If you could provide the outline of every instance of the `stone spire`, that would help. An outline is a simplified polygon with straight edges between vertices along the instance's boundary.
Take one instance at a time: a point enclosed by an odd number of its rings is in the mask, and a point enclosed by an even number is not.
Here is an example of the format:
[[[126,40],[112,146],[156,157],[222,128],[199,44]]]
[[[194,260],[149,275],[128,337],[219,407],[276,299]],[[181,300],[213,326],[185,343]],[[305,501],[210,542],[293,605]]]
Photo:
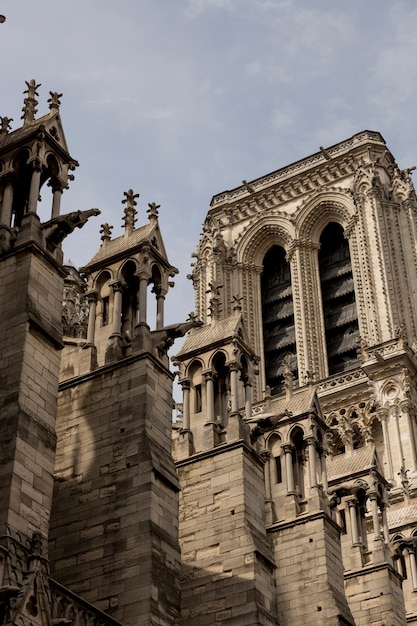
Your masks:
[[[126,237],[130,236],[133,232],[135,227],[134,226],[136,221],[135,215],[138,213],[134,207],[138,204],[135,199],[139,197],[140,194],[134,194],[133,190],[129,188],[128,192],[124,192],[125,198],[122,202],[122,204],[126,204],[124,211],[125,215],[123,219],[124,220],[125,236]]]
[[[24,107],[22,108],[23,114],[21,119],[25,120],[24,121],[24,125],[31,123],[35,119],[35,115],[37,111],[36,107],[38,103],[35,96],[39,95],[36,90],[42,84],[36,84],[36,80],[32,79],[29,82],[25,81],[28,89],[23,92],[28,94],[24,101]]]

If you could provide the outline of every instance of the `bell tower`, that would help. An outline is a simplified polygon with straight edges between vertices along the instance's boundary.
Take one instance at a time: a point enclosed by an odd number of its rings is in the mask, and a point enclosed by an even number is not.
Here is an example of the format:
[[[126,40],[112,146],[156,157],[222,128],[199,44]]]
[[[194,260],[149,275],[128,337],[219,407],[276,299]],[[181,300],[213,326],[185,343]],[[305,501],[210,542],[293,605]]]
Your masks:
[[[241,416],[240,440],[245,442],[245,427],[251,428],[249,443],[265,462],[262,467],[264,499],[261,515],[272,550],[275,608],[279,625],[318,624],[376,624],[387,620],[398,626],[417,616],[414,595],[417,583],[415,498],[417,494],[416,372],[417,274],[416,230],[417,202],[409,168],[400,170],[379,132],[365,131],[276,171],[213,196],[193,262],[191,278],[195,289],[196,312],[204,326],[191,332],[178,356],[183,387],[183,425],[177,432],[176,456],[185,507],[180,532],[185,557],[189,554],[191,572],[207,563],[207,575],[217,576],[215,549],[222,553],[221,534],[215,531],[205,547],[200,531],[214,506],[221,507],[215,463],[207,461],[208,454],[221,456],[236,414]],[[241,319],[246,345],[258,359],[258,375],[250,378],[252,403],[248,403],[241,387],[235,409],[231,409],[234,397],[233,369],[241,369],[222,344],[236,293],[241,297]],[[187,518],[187,505],[192,507],[198,496],[192,477],[198,462],[206,484],[214,487],[213,504],[201,496],[201,516],[196,523]],[[222,412],[210,441],[206,436],[213,397]],[[239,477],[243,506],[251,485]],[[245,376],[237,374],[243,388]],[[259,478],[253,466],[253,482]]]

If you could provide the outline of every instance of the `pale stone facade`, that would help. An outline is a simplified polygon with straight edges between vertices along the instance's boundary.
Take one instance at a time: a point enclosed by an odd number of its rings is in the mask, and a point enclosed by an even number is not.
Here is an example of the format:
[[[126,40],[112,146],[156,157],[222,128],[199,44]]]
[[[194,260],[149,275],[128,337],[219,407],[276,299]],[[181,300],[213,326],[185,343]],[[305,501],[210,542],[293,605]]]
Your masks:
[[[112,239],[110,224],[102,224],[102,247],[81,271],[62,264],[61,240],[99,211],[95,210],[60,216],[60,197],[78,163],[69,155],[59,115],[59,94],[51,92],[49,113],[36,120],[37,82],[28,82],[22,128],[10,131],[10,119],[3,117],[0,136],[0,310],[1,397],[0,432],[0,624],[43,626],[61,623],[157,626],[298,626],[302,625],[399,626],[417,623],[417,452],[416,448],[417,202],[409,170],[400,171],[380,134],[366,131],[282,169],[214,197],[194,257],[192,276],[197,309],[186,322],[164,325],[164,302],[177,270],[169,263],[158,222],[158,205],[149,203],[148,216],[137,229],[136,193],[129,189],[124,198],[124,234]],[[176,339],[189,333],[173,359],[183,391],[182,420],[172,423],[172,374],[167,353]],[[51,219],[42,224],[37,213],[40,189],[48,184],[52,188]],[[149,298],[156,298],[154,319],[150,319]]]
[[[205,582],[205,594],[216,593],[219,578],[234,575],[233,517],[204,542],[191,475],[200,476],[203,485],[214,479],[219,456],[227,458],[230,469],[244,454],[245,445],[235,446],[236,436],[264,460],[264,555],[273,569],[277,622],[282,626],[302,624],[401,624],[417,622],[416,517],[416,382],[417,262],[416,233],[417,204],[409,170],[400,171],[379,133],[366,131],[299,162],[214,197],[194,257],[192,277],[196,295],[196,314],[205,324],[191,331],[176,359],[184,392],[182,428],[175,429],[174,446],[180,481],[180,540],[184,565],[189,573],[184,591],[200,595],[199,567],[212,572],[212,581]],[[228,597],[222,610],[230,611],[230,623],[250,624],[270,623],[262,617],[242,617]],[[270,587],[253,581],[259,603],[269,607]],[[214,606],[194,611],[194,621],[211,612],[210,624],[221,620]],[[249,488],[242,495],[240,507],[246,514],[246,527],[255,523],[244,497],[251,497]],[[211,506],[227,497],[231,485],[218,484]],[[210,565],[201,555],[208,546],[232,546],[212,556]],[[188,603],[182,612],[182,624],[190,624]]]

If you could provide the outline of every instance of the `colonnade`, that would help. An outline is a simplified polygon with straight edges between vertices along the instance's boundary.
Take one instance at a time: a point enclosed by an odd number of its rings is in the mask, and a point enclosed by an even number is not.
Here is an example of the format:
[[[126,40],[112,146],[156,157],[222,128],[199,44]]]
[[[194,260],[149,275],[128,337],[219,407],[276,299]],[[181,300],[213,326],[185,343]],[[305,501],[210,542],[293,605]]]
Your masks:
[[[228,373],[228,380],[224,381],[228,389],[228,398],[222,398],[227,408],[216,415],[216,381],[220,380],[214,369],[208,369],[202,372],[202,376],[204,388],[201,395],[203,402],[201,409],[201,413],[205,415],[205,424],[214,424],[219,422],[218,418],[220,418],[220,426],[227,427],[228,414],[237,414],[242,407],[245,417],[249,418],[252,414],[252,384],[246,376],[243,380],[239,375],[241,368],[237,362],[228,362],[226,366]],[[183,420],[182,431],[192,431],[191,416],[194,411],[191,410],[191,391],[193,384],[189,378],[184,378],[179,382],[182,388],[183,398]]]
[[[112,306],[110,310],[111,326],[111,332],[110,336],[114,337],[123,335],[123,294],[130,288],[123,280],[117,279],[109,283],[112,293]],[[147,305],[148,287],[150,276],[148,273],[139,272],[135,275],[138,279],[139,284],[138,295],[138,305],[128,312],[131,318],[133,328],[137,325],[148,325],[147,310]],[[97,306],[100,296],[98,289],[92,289],[86,294],[89,306],[89,312],[87,334],[87,345],[94,345],[97,325]],[[165,294],[162,287],[159,286],[152,289],[156,295],[156,315],[155,326],[156,330],[160,329],[164,327],[164,310]]]
[[[397,568],[397,569],[404,579],[408,578],[407,568],[405,562],[405,557],[407,557],[409,566],[408,570],[410,573],[411,583],[413,591],[417,591],[417,559],[416,555],[417,541],[417,536],[406,538],[400,538],[395,543],[397,544],[396,553],[394,556],[394,562]]]
[[[17,183],[17,177],[15,171],[10,169],[5,173],[0,175],[0,182],[3,182],[3,194],[0,213],[0,226],[13,227],[13,209],[15,194],[15,186]],[[25,206],[18,208],[21,213],[21,217],[28,213],[36,214],[41,184],[41,175],[45,165],[38,159],[30,161],[32,168],[28,197],[25,200]],[[61,196],[65,187],[64,183],[58,178],[51,178],[48,184],[52,189],[52,198],[51,219],[58,217],[60,213]]]
[[[309,488],[316,488],[320,486],[326,491],[327,489],[327,474],[324,450],[320,447],[317,438],[313,435],[309,435],[303,438],[304,445],[305,457],[307,462],[308,470]],[[296,447],[293,442],[283,443],[281,447],[284,454],[285,467],[287,480],[287,495],[300,495],[296,488],[295,473],[296,468],[300,463],[296,457]]]

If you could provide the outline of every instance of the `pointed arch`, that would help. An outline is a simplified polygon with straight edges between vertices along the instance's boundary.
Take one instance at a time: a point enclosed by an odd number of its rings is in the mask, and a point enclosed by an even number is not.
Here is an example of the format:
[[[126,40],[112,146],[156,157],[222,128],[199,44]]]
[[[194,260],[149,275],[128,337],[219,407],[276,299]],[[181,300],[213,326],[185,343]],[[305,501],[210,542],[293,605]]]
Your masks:
[[[247,229],[236,243],[236,249],[238,260],[245,264],[252,264],[261,266],[264,258],[269,249],[274,245],[282,246],[287,252],[294,238],[294,232],[290,232],[288,219],[274,216],[264,216],[251,225]]]
[[[316,195],[312,198],[308,198],[305,202],[301,204],[295,221],[295,225],[297,236],[302,241],[311,241],[314,243],[318,243],[321,232],[329,222],[334,222],[340,224],[343,228],[347,228],[355,218],[356,214],[356,208],[350,190],[336,189],[331,189]]]

